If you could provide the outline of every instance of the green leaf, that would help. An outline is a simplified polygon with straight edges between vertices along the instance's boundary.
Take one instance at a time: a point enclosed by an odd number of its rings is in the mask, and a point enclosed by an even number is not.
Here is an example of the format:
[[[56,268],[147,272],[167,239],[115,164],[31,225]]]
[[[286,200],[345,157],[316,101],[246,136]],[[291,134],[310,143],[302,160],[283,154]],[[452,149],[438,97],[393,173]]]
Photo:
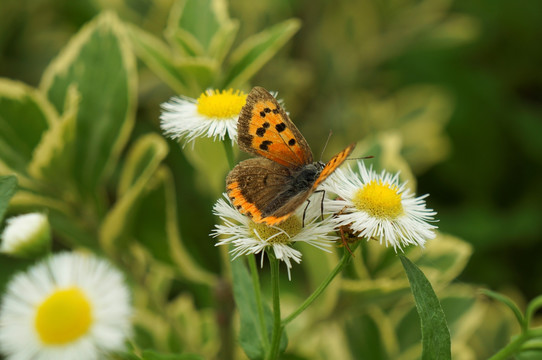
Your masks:
[[[17,188],[17,178],[11,174],[6,176],[0,176],[0,224],[2,221],[9,204],[10,200],[14,194]]]
[[[172,47],[175,50],[182,56],[187,58],[198,57],[204,56],[205,52],[201,45],[195,37],[190,33],[182,29],[177,28],[173,31],[165,31],[165,35],[169,43]]]
[[[203,360],[202,356],[194,354],[165,354],[159,353],[153,350],[144,350],[142,354],[142,359],[145,360]]]
[[[71,178],[74,158],[74,154],[77,116],[79,105],[80,97],[75,87],[72,87],[68,93],[68,98],[66,104],[66,108],[60,120],[54,123],[44,134],[40,142],[34,151],[32,160],[28,167],[28,171],[34,178],[51,183],[64,188]]]
[[[429,282],[421,270],[407,258],[401,255],[400,258],[410,283],[416,306],[420,318],[422,330],[422,360],[451,359],[451,346],[450,333],[447,325],[445,316],[439,301]]]
[[[191,58],[193,59],[180,61],[177,63],[177,67],[180,72],[189,76],[194,83],[195,89],[202,89],[209,88],[212,84],[213,80],[218,69],[218,65],[216,61],[212,59],[206,58]]]
[[[225,187],[225,176],[230,169],[228,164],[225,150],[225,146],[231,146],[230,143],[226,143],[207,138],[201,138],[196,140],[192,146],[186,146],[182,148],[183,154],[190,163],[197,171],[197,177],[196,181],[200,189],[204,193],[211,193],[214,198],[220,197]],[[234,147],[234,153],[237,153],[237,147]]]
[[[221,27],[215,34],[211,42],[207,53],[209,57],[220,63],[223,61],[226,55],[230,49],[234,41],[239,28],[239,22],[234,20],[230,20],[221,25]]]
[[[182,277],[196,283],[205,284],[212,287],[216,285],[216,278],[197,264],[185,247],[179,233],[175,189],[172,176],[169,170],[164,166],[158,169],[146,187],[145,192],[141,199],[137,211],[133,214],[134,221],[131,236],[151,252],[154,258],[165,264],[174,265]]]
[[[220,27],[220,17],[225,8],[225,3],[221,0],[178,0],[172,7],[166,31],[166,34],[175,34],[182,29],[181,31],[190,35],[191,40],[187,43],[194,52],[194,56],[199,53],[203,54],[204,49],[207,49],[213,37]],[[184,39],[189,39],[185,35]]]
[[[180,94],[186,93],[188,88],[192,85],[186,76],[180,72],[168,46],[158,38],[134,26],[127,25],[126,28],[132,44],[137,54],[145,63],[149,68],[153,71],[176,92]]]
[[[129,153],[119,181],[119,190],[120,198],[106,216],[100,229],[100,243],[110,254],[114,254],[124,243],[127,234],[133,222],[133,215],[136,210],[139,201],[149,180],[167,154],[168,148],[164,139],[155,134],[149,134],[138,139],[132,147]]]
[[[81,29],[46,70],[42,79],[41,87],[58,112],[62,112],[68,99],[69,89],[75,84],[81,96],[77,118],[74,175],[81,192],[91,197],[95,195],[96,189],[112,171],[133,127],[136,101],[136,83],[137,75],[134,59],[129,47],[122,25],[113,13],[107,12],[102,14]]]
[[[265,336],[269,336],[269,342],[272,329],[273,320],[271,311],[268,306],[264,306],[264,314],[267,331],[268,334],[262,334],[259,319],[254,287],[247,269],[240,258],[231,262],[232,268],[234,297],[236,305],[240,315],[240,323],[239,342],[246,354],[251,359],[264,359],[266,352],[263,340]],[[285,332],[283,331],[280,347],[282,352],[286,347],[287,343]]]
[[[381,311],[377,308],[372,308],[370,312],[356,316],[349,316],[345,321],[345,332],[349,345],[350,350],[352,354],[363,354],[363,358],[374,360],[382,359],[383,360],[391,358],[386,348],[386,341],[396,336],[391,331],[387,332],[384,326],[385,320]]]
[[[235,88],[239,87],[249,80],[259,69],[275,55],[278,51],[297,31],[300,27],[300,21],[296,19],[289,19],[248,38],[232,53],[230,65],[223,82],[223,88]]]
[[[21,83],[5,79],[0,79],[0,162],[9,168],[22,174],[26,174],[26,168],[32,157],[32,153],[40,141],[42,135],[51,125],[56,120],[58,116],[53,107],[47,101],[40,92]]]

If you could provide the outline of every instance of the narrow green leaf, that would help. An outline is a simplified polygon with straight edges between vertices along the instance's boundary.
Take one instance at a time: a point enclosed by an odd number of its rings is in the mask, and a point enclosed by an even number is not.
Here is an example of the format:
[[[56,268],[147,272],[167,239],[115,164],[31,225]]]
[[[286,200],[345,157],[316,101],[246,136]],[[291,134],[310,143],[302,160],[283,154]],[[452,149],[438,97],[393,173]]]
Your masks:
[[[59,113],[64,110],[70,88],[74,83],[81,96],[77,118],[76,137],[74,172],[75,179],[82,193],[90,197],[95,196],[97,188],[110,174],[128,138],[134,123],[137,72],[134,59],[121,23],[113,13],[105,12],[81,29],[46,70],[42,79],[41,87],[51,102]]]
[[[172,7],[166,32],[175,33],[177,29],[182,29],[192,35],[194,40],[193,43],[197,43],[202,50],[207,49],[214,35],[220,29],[220,20],[219,15],[220,7],[225,8],[224,0],[178,0]]]
[[[239,21],[231,20],[221,25],[221,27],[215,34],[211,42],[207,53],[210,58],[214,59],[217,63],[221,63],[230,49],[234,41],[239,28]]]
[[[240,323],[239,342],[248,357],[253,360],[257,359],[261,359],[265,358],[264,337],[267,334],[262,334],[259,319],[256,300],[251,278],[242,259],[232,261],[233,286],[235,303],[240,314]],[[271,335],[273,320],[271,311],[269,307],[264,305],[264,313],[266,326],[268,334]],[[284,331],[281,340],[281,353],[287,345],[286,335]]]
[[[258,313],[255,295],[250,276],[241,258],[231,262],[231,266],[232,270],[234,297],[237,308],[240,314],[240,323],[239,341],[247,356],[251,359],[263,359],[265,355],[264,340],[266,334],[262,334],[260,330]],[[265,306],[264,311],[267,319],[267,315],[272,316],[269,307]],[[266,324],[269,332],[271,332],[271,321]]]
[[[410,283],[412,292],[414,296],[417,310],[420,317],[422,332],[422,360],[434,360],[451,359],[451,346],[450,333],[447,325],[445,316],[439,301],[429,282],[421,270],[407,258],[401,255],[400,258]]]
[[[202,356],[195,354],[165,354],[159,353],[153,350],[144,350],[142,354],[142,360],[203,360]]]
[[[164,34],[168,42],[174,50],[178,52],[180,56],[189,58],[193,57],[197,57],[204,56],[205,52],[201,45],[195,37],[189,32],[179,28],[176,28],[173,30],[166,29],[165,34]]]
[[[6,176],[0,176],[0,224],[2,221],[9,204],[10,200],[14,194],[17,188],[17,178],[11,174]]]
[[[180,72],[192,78],[194,82],[197,89],[203,89],[207,88],[211,86],[214,78],[216,78],[216,74],[218,69],[218,65],[216,61],[212,59],[208,58],[194,58],[189,60],[183,60],[177,63],[177,67]]]
[[[40,92],[22,83],[6,79],[0,79],[0,162],[9,168],[22,174],[26,173],[26,168],[32,157],[32,153],[40,141],[43,133],[56,121],[58,116],[53,107],[51,106]]]
[[[80,97],[75,87],[72,87],[68,93],[67,106],[60,120],[54,123],[44,134],[40,142],[34,151],[32,160],[28,167],[28,171],[34,178],[46,181],[64,189],[71,179],[74,156],[76,129],[76,123]]]
[[[389,353],[387,352],[385,339],[394,338],[395,334],[386,332],[386,329],[383,325],[383,319],[375,319],[382,315],[378,308],[373,308],[369,313],[348,317],[345,322],[345,334],[352,354],[363,355],[364,358],[373,360],[386,359],[390,359]]]
[[[185,75],[178,70],[170,50],[168,46],[158,38],[149,33],[142,30],[137,27],[126,25],[127,31],[131,42],[137,54],[145,63],[149,68],[153,71],[176,92],[180,94],[186,93],[188,89],[191,85]]]
[[[146,248],[157,261],[173,266],[179,272],[180,276],[193,282],[207,285],[213,287],[216,283],[216,277],[205,270],[195,262],[183,243],[179,233],[175,189],[172,175],[168,168],[162,166],[156,172],[146,187],[137,209],[133,216],[134,220],[130,235]]]
[[[240,86],[246,82],[267,62],[275,55],[278,51],[297,31],[300,27],[300,21],[296,19],[290,19],[265,30],[245,40],[231,55],[231,63],[223,82],[223,88],[235,88]]]
[[[160,163],[165,157],[169,150],[166,141],[158,135],[154,134],[148,134],[137,139],[133,146],[132,146],[126,159],[120,176],[117,193],[120,198],[143,177],[146,182],[158,167]]]
[[[190,163],[197,171],[196,173],[197,177],[196,182],[202,192],[211,193],[213,197],[218,198],[224,190],[224,179],[230,168],[226,160],[225,148],[223,143],[207,138],[202,138],[194,142],[193,146],[186,146],[182,148],[183,153]],[[225,144],[227,146],[231,145]]]
[[[111,254],[115,254],[120,248],[123,245],[133,221],[133,215],[137,208],[137,205],[149,180],[158,167],[160,163],[167,154],[168,148],[164,139],[155,134],[149,134],[138,139],[129,152],[121,178],[119,186],[119,193],[122,195],[106,216],[100,229],[100,243],[104,249]]]
[[[522,313],[515,303],[509,298],[504,295],[498,293],[490,290],[488,289],[482,289],[481,292],[487,296],[504,304],[510,308],[514,314],[520,326],[523,326],[524,322],[524,318]]]

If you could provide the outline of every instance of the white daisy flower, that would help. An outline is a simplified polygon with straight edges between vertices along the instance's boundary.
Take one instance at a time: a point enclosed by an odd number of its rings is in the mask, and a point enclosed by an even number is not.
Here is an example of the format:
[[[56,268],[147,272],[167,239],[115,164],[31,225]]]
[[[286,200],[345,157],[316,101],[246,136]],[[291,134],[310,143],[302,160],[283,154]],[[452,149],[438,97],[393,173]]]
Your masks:
[[[300,263],[302,255],[300,251],[291,247],[297,242],[304,242],[323,250],[329,252],[328,248],[332,247],[338,238],[334,233],[334,225],[329,219],[318,221],[320,214],[320,206],[309,207],[306,212],[304,226],[302,226],[302,219],[305,206],[300,207],[296,213],[283,222],[275,226],[254,223],[250,218],[239,213],[229,201],[228,196],[224,194],[225,200],[220,198],[213,208],[213,213],[221,219],[224,224],[216,225],[211,235],[215,237],[222,237],[215,246],[232,244],[234,248],[230,251],[234,255],[233,259],[243,255],[257,254],[261,252],[272,251],[277,259],[282,260],[287,266],[289,279],[292,262]]]
[[[41,213],[30,213],[13,217],[6,220],[6,226],[1,235],[2,242],[0,248],[1,252],[15,256],[27,258],[35,257],[45,253],[50,249],[51,239],[51,232],[49,223],[46,215]]]
[[[198,99],[194,99],[183,96],[171,98],[168,102],[162,104],[161,127],[165,135],[174,139],[184,139],[189,143],[200,137],[206,137],[216,139],[223,141],[226,135],[233,141],[237,141],[237,122],[241,108],[245,105],[247,96],[244,92],[237,90],[230,89],[228,90],[208,90],[200,95]]]
[[[131,328],[130,321],[131,314],[130,295],[122,274],[107,262],[94,256],[74,253],[61,253],[50,257],[35,265],[25,272],[15,276],[9,283],[0,308],[0,353],[4,354],[8,360],[84,360],[105,359],[108,352],[122,350]]]
[[[392,175],[384,171],[378,175],[372,168],[367,169],[363,162],[358,162],[359,173],[354,171],[349,166],[347,170],[337,169],[324,185],[326,190],[338,195],[336,200],[325,199],[326,212],[331,212],[336,214],[333,218],[338,227],[347,227],[356,235],[361,238],[376,239],[382,244],[393,246],[395,251],[411,244],[423,246],[426,240],[435,238],[435,226],[429,223],[434,221],[435,211],[426,208],[425,199],[428,195],[417,197],[406,187],[406,183],[400,184],[398,174]]]

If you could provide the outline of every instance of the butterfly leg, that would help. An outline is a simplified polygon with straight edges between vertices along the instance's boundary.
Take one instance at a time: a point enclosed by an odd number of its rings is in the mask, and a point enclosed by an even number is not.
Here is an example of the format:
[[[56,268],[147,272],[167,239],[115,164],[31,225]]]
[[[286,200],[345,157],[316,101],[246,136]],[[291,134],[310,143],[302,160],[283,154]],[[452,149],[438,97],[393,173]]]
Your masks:
[[[320,202],[321,214],[321,219],[323,222],[324,218],[323,212],[324,208],[325,190],[317,190],[313,193],[322,193],[321,204]]]
[[[351,235],[351,231],[348,225],[344,225],[339,227],[339,232],[341,237],[342,243],[342,244],[353,257],[354,257],[354,255],[348,245],[348,240],[345,238],[350,235]],[[346,207],[345,207],[336,215],[340,215],[343,214],[346,209]]]
[[[305,219],[306,213],[307,210],[309,205],[310,205],[310,201],[311,200],[307,199],[307,204],[304,209],[302,219],[302,227],[304,228]]]

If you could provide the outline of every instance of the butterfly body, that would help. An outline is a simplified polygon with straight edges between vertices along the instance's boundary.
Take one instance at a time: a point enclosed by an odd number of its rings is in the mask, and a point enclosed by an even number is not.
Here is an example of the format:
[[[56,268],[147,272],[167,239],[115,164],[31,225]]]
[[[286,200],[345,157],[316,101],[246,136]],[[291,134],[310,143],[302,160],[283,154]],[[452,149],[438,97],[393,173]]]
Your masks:
[[[354,143],[331,159],[328,163],[314,162],[311,150],[305,139],[273,96],[261,87],[254,87],[248,96],[246,105],[241,110],[238,123],[238,142],[241,149],[259,157],[241,161],[228,175],[226,181],[227,193],[234,206],[242,213],[250,217],[256,222],[271,225],[277,224],[287,219],[300,205],[304,203],[320,183],[332,173],[346,158],[353,151]]]

